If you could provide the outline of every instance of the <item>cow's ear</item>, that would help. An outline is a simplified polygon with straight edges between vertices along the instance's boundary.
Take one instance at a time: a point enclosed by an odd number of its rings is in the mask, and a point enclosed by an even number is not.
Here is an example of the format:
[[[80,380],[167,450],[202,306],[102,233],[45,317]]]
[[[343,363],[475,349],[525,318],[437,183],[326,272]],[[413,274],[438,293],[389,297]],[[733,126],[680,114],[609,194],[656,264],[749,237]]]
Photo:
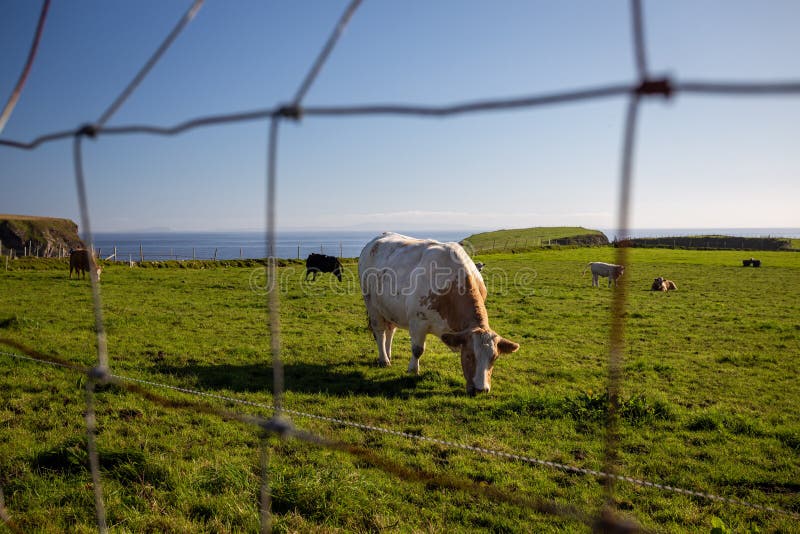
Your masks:
[[[452,349],[458,349],[465,344],[466,340],[466,334],[456,334],[446,333],[441,336],[442,341],[449,347]]]
[[[520,347],[520,345],[512,341],[508,340],[504,338],[500,338],[497,342],[497,347],[498,353],[502,354],[506,354],[516,352]]]

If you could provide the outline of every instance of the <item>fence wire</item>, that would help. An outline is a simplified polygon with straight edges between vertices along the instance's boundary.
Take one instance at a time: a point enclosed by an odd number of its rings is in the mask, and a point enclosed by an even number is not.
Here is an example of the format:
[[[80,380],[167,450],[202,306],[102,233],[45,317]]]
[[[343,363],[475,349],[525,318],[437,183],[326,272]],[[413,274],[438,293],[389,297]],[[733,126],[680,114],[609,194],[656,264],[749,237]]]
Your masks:
[[[96,332],[98,365],[90,369],[29,351],[29,357],[3,352],[9,356],[49,363],[87,373],[86,416],[87,438],[96,504],[98,530],[106,532],[106,524],[95,437],[94,388],[99,383],[113,381],[151,400],[173,408],[188,408],[259,426],[261,430],[260,459],[262,478],[260,493],[261,529],[269,532],[272,524],[269,484],[269,436],[291,437],[358,456],[372,465],[407,480],[417,479],[445,487],[477,492],[487,497],[520,504],[538,512],[577,520],[598,530],[630,531],[641,530],[641,526],[619,519],[614,510],[614,483],[620,481],[800,518],[792,512],[711,494],[667,486],[618,474],[618,403],[622,382],[627,284],[624,279],[613,295],[608,374],[609,410],[603,471],[597,471],[395,431],[358,423],[285,409],[283,405],[284,378],[280,350],[279,304],[275,261],[268,261],[268,322],[274,377],[272,406],[115,375],[110,372],[99,285],[95,269],[90,269]],[[32,150],[43,144],[74,137],[73,158],[82,224],[87,241],[93,246],[82,161],[81,144],[83,138],[104,135],[177,135],[196,128],[256,120],[269,120],[267,179],[267,250],[271,260],[275,257],[276,164],[280,120],[298,120],[307,116],[331,117],[389,115],[443,118],[472,113],[505,111],[622,96],[629,98],[622,144],[618,227],[623,236],[627,233],[637,112],[642,98],[650,96],[670,97],[678,93],[751,96],[800,94],[800,81],[756,82],[674,81],[668,78],[652,79],[648,73],[643,14],[640,0],[630,0],[634,59],[638,81],[633,84],[621,84],[514,98],[474,101],[442,106],[391,104],[322,107],[303,107],[302,102],[361,2],[356,0],[350,2],[297,91],[291,104],[241,113],[203,116],[169,127],[154,125],[106,126],[108,121],[124,103],[202,6],[204,0],[195,0],[170,33],[133,79],[96,122],[75,129],[45,134],[29,142],[0,139],[0,146]],[[470,483],[432,474],[421,474],[353,446],[334,442],[295,428],[282,414],[293,415],[430,442],[602,478],[605,482],[605,507],[595,519],[576,508],[504,494],[497,488],[469,488]],[[272,410],[273,416],[269,419],[239,414],[203,405],[183,403],[162,398],[142,388],[139,383]],[[49,1],[44,4],[32,50],[20,81],[3,113],[5,121],[18,98],[33,59]],[[0,492],[0,517],[13,531],[15,527],[6,510]],[[616,262],[623,265],[627,264],[627,247],[617,247]],[[11,340],[0,341],[24,351],[22,346]]]
[[[20,76],[9,98],[0,115],[0,132],[1,134],[10,117],[20,97],[26,81],[31,70],[39,47],[51,1],[49,0],[44,0],[31,46],[28,55],[27,59]]]
[[[664,491],[786,516],[800,520],[800,514],[779,508],[696,490],[688,489],[643,479],[541,459],[514,452],[496,450],[387,428],[288,408],[281,410],[286,415],[323,422],[332,425],[358,429],[436,445],[444,448],[455,449],[561,471],[572,474],[590,476],[603,480],[609,479],[641,487]],[[275,406],[254,401],[117,374],[110,374],[109,378],[117,385],[161,404],[168,403],[168,407],[192,409],[224,418],[251,423],[255,421],[248,416],[201,405],[171,400],[166,401],[163,397],[152,396],[138,388],[130,388],[130,384],[162,389],[230,404],[259,409],[266,413],[274,412]],[[25,354],[0,351],[2,355],[20,360],[55,366],[86,374],[87,368],[60,358],[36,352],[13,340],[0,338],[0,343],[16,348]]]

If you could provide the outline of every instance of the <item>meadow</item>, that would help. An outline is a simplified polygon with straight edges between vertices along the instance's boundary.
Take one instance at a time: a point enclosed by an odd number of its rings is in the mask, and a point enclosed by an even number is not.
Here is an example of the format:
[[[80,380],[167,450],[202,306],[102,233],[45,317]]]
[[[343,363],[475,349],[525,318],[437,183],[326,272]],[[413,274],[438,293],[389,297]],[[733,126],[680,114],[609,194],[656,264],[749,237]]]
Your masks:
[[[603,468],[611,289],[590,287],[590,275],[580,276],[587,261],[613,261],[614,248],[570,248],[478,256],[489,291],[487,306],[492,329],[522,345],[519,351],[496,362],[490,395],[467,397],[457,355],[430,336],[418,377],[405,373],[410,350],[407,331],[395,335],[393,366],[381,369],[359,292],[355,262],[346,262],[343,283],[328,274],[306,283],[302,264],[288,263],[278,268],[280,283],[281,351],[286,373],[286,408],[591,469]],[[800,351],[800,253],[759,252],[762,268],[742,268],[747,252],[633,249],[623,279],[629,285],[619,447],[620,474],[800,513],[800,383],[797,370]],[[271,440],[270,472],[276,532],[588,532],[581,522],[538,513],[512,499],[488,498],[479,493],[488,488],[521,499],[547,499],[594,514],[603,504],[603,481],[594,477],[297,416],[296,426],[369,451],[417,476],[397,476],[376,467],[368,458],[294,440]],[[196,263],[191,265],[107,266],[101,279],[112,372],[116,374],[267,404],[272,403],[272,377],[263,270],[256,262]],[[98,438],[108,519],[113,532],[256,532],[259,527],[259,431],[254,427],[188,408],[168,408],[115,385],[101,387],[97,396]],[[25,532],[94,532],[94,503],[85,452],[84,377],[75,371],[0,355],[0,484],[9,516]],[[14,262],[0,274],[0,336],[80,365],[94,365],[96,354],[89,282],[69,279],[64,261]],[[797,520],[781,514],[619,482],[614,503],[622,514],[658,532],[798,532]],[[272,412],[148,387],[167,398],[266,416]],[[649,292],[652,279],[660,275],[676,281],[677,292]],[[422,473],[462,480],[478,491],[441,486]],[[0,351],[20,353],[1,344]]]

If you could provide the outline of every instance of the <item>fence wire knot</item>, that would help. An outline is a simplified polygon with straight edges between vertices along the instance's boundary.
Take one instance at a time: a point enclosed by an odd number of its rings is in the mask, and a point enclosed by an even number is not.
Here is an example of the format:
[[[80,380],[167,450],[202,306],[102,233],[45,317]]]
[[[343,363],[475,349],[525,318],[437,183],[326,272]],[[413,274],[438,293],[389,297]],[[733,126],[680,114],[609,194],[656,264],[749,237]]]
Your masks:
[[[636,94],[642,96],[657,95],[661,95],[669,99],[673,93],[673,84],[669,78],[664,78],[662,79],[647,79],[643,80],[636,90]]]
[[[93,139],[97,137],[98,131],[98,127],[94,124],[85,124],[78,129],[75,133],[75,136],[78,137],[85,136]]]
[[[112,377],[108,367],[103,365],[99,365],[92,368],[88,370],[87,375],[91,380],[97,383],[102,384],[109,383]]]
[[[295,430],[292,422],[287,419],[277,417],[273,417],[268,420],[261,422],[259,426],[267,432],[277,434],[280,438],[284,439],[290,436]]]
[[[302,118],[303,113],[302,109],[299,105],[293,104],[285,105],[280,107],[275,111],[274,115],[278,117],[286,118],[298,121]]]

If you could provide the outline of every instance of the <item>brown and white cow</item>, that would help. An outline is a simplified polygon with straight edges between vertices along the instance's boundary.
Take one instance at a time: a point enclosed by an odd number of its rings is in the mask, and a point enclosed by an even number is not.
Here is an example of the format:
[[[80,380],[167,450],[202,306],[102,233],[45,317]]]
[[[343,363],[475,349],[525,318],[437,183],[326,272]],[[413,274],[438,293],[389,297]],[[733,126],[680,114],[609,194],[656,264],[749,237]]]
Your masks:
[[[498,335],[489,326],[485,303],[487,292],[481,275],[473,262],[459,244],[417,239],[394,233],[387,232],[371,240],[363,249],[359,259],[359,276],[370,325],[378,346],[379,364],[385,366],[391,365],[391,348],[393,336],[397,327],[409,330],[411,340],[412,355],[408,367],[409,372],[419,374],[419,360],[425,349],[426,335],[431,334],[440,337],[447,346],[460,352],[467,393],[471,395],[490,391],[493,366],[499,355],[518,351],[519,345]]]
[[[592,262],[587,265],[582,274],[585,274],[588,269],[591,269],[593,287],[599,287],[599,277],[608,277],[608,284],[609,288],[613,282],[616,287],[617,281],[624,273],[625,266],[599,262]]]
[[[665,292],[671,290],[676,290],[677,288],[676,284],[672,281],[666,279],[662,277],[657,277],[654,281],[651,287],[651,290],[656,291],[661,291]]]
[[[89,252],[84,249],[76,249],[70,251],[70,269],[69,278],[71,278],[74,270],[77,276],[84,278],[85,273],[90,273],[91,277],[91,265],[94,264],[96,268],[97,279],[99,280],[102,269],[97,263],[95,258],[90,258]]]

